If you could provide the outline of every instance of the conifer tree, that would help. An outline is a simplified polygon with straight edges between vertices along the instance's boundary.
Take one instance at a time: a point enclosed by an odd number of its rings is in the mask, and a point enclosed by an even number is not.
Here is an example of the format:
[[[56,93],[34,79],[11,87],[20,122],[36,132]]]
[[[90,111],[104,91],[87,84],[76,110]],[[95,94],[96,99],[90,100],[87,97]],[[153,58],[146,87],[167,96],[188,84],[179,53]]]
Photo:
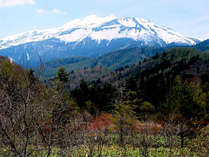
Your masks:
[[[64,67],[60,67],[57,72],[56,77],[56,78],[59,82],[63,82],[64,83],[68,82],[69,79],[68,74],[66,71],[66,68]]]

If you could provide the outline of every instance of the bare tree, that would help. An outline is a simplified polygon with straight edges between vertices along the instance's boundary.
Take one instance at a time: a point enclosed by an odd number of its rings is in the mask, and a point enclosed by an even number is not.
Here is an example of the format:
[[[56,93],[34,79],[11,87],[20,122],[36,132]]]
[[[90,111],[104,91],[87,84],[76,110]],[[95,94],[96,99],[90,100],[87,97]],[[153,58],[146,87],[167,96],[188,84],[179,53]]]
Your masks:
[[[0,116],[0,135],[3,139],[2,142],[4,147],[14,154],[14,156],[23,157],[31,156],[34,151],[34,147],[31,147],[34,138],[37,134],[34,123],[37,119],[39,110],[37,110],[38,106],[36,99],[42,89],[39,83],[30,72],[23,70],[19,67],[7,62],[3,63],[0,73]]]
[[[170,157],[173,156],[173,149],[176,143],[176,141],[178,134],[178,127],[176,125],[175,121],[171,119],[167,121],[163,126],[162,133],[161,133],[164,137],[166,140],[166,142],[169,148],[169,155]]]

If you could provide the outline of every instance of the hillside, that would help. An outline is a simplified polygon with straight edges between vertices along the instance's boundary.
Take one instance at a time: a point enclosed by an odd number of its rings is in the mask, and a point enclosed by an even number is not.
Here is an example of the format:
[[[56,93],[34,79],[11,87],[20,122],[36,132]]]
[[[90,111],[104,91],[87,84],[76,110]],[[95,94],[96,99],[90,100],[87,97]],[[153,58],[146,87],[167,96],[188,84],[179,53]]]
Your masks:
[[[145,58],[149,58],[157,53],[161,52],[166,48],[154,48],[148,47],[146,48],[134,48],[121,50],[108,53],[95,58],[78,57],[74,57],[62,59],[58,59],[44,64],[44,70],[42,74],[45,78],[49,78],[53,77],[56,73],[57,69],[62,66],[66,67],[67,71],[69,72],[78,70],[82,70],[88,68],[104,67],[110,71],[126,66],[132,65],[137,63]]]
[[[198,86],[205,83],[205,82],[209,77],[208,72],[209,74],[209,53],[204,53],[191,48],[173,48],[165,51],[164,53],[158,54],[154,56],[145,62],[140,64],[134,65],[130,67],[124,68],[117,71],[108,76],[103,78],[104,82],[108,80],[118,87],[123,85],[126,81],[126,88],[130,90],[134,90],[138,92],[138,93],[142,99],[148,101],[157,106],[161,104],[161,102],[165,101],[165,97],[167,96],[168,92],[175,83],[176,78],[178,77],[184,80],[194,82]]]
[[[184,106],[181,112],[187,116],[187,113],[191,114],[199,112],[200,107],[193,106],[192,102],[199,98],[206,102],[207,97],[200,94],[208,91],[209,75],[209,52],[200,52],[193,48],[171,48],[148,59],[133,65],[117,69],[113,72],[103,75],[97,75],[102,77],[93,78],[92,81],[86,80],[91,73],[91,69],[74,72],[69,74],[69,80],[68,84],[73,98],[83,107],[89,105],[84,102],[90,102],[97,105],[98,109],[102,111],[108,111],[114,108],[113,106],[103,103],[103,99],[108,95],[108,100],[116,101],[122,97],[126,104],[130,101],[125,102],[127,98],[131,100],[131,105],[136,105],[137,109],[136,111],[143,115],[144,111],[139,110],[145,110],[147,113],[149,109],[141,109],[141,105],[145,102],[145,107],[148,103],[148,108],[151,107],[150,114],[154,115],[154,118],[161,120],[169,115],[168,113],[174,113],[173,108],[178,108],[178,104]],[[205,117],[203,118],[208,119],[208,105],[203,105]],[[177,97],[176,99],[181,100],[181,102],[176,102],[173,97]],[[190,91],[197,92],[195,95],[191,95]],[[78,78],[82,81],[78,85]],[[197,106],[201,104],[198,101]],[[77,78],[78,74],[82,74]],[[173,92],[177,89],[177,93]],[[113,92],[111,96],[110,91]],[[87,74],[86,71],[90,71]],[[85,73],[87,75],[81,75]],[[186,107],[186,113],[184,110]],[[113,91],[116,90],[116,93]]]
[[[131,71],[128,75],[132,77],[137,77],[142,76],[147,78],[151,78],[160,75],[173,75],[174,78],[177,75],[190,75],[191,73],[191,77],[199,77],[208,72],[209,58],[209,53],[205,52],[201,52],[196,50],[192,48],[172,48],[167,50],[166,50],[162,53],[157,54],[144,62],[130,67],[125,71]],[[121,73],[124,73],[123,69],[122,71],[121,69]],[[134,71],[138,69],[138,72]]]

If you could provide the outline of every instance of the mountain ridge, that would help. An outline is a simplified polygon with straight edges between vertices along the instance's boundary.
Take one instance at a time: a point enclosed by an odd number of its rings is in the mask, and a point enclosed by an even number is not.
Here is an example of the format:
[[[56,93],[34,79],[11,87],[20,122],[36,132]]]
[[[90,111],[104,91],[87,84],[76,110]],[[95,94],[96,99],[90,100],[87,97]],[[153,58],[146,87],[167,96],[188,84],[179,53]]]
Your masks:
[[[103,30],[110,29],[121,27],[121,33],[125,27],[131,29],[135,28],[134,32],[130,32],[130,35],[126,32],[120,36],[114,36],[114,38],[128,37],[137,40],[139,40],[141,37],[146,38],[147,32],[141,32],[143,31],[150,31],[147,33],[152,33],[152,35],[158,34],[167,44],[169,44],[176,41],[180,42],[179,37],[182,43],[191,44],[191,45],[196,43],[192,38],[188,38],[184,37],[180,34],[169,28],[163,26],[157,25],[150,21],[142,18],[128,17],[118,18],[114,16],[109,16],[102,18],[95,15],[91,15],[81,19],[77,19],[67,23],[60,27],[53,28],[49,29],[39,30],[30,31],[10,36],[7,37],[0,40],[0,49],[7,48],[11,46],[14,46],[27,43],[45,40],[53,38],[56,38],[66,42],[71,42],[86,39],[84,38],[89,37],[94,40],[98,40],[98,42],[101,40],[112,40],[111,34],[107,34],[103,33],[102,35],[107,35],[102,38],[101,34],[94,32],[99,32],[99,29]],[[175,35],[176,39],[174,37],[169,39],[170,35]],[[168,34],[164,35],[164,34],[167,30]],[[141,31],[140,37],[137,36]],[[115,32],[119,30],[114,30]],[[74,36],[79,35],[76,37]]]
[[[118,18],[114,16],[100,17],[94,15],[72,21],[60,27],[53,29],[49,29],[41,31],[32,31],[8,37],[0,40],[0,55],[9,57],[10,58],[17,63],[27,67],[40,66],[41,61],[46,62],[57,59],[80,56],[85,57],[96,57],[109,52],[116,51],[128,48],[141,47],[139,48],[150,47],[158,47],[190,46],[199,42],[197,39],[187,38],[169,28],[155,24],[153,22],[143,19],[131,17]]]

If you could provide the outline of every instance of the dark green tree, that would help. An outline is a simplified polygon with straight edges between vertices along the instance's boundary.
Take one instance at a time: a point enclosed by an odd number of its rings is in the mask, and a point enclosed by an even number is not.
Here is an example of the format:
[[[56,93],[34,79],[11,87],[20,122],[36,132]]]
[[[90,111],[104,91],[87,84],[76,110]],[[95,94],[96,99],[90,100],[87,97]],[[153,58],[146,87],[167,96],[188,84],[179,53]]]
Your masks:
[[[140,107],[140,111],[143,113],[144,117],[144,121],[148,120],[147,119],[147,115],[154,111],[155,111],[155,107],[149,102],[148,101],[144,101],[141,105]]]
[[[202,113],[204,113],[204,105],[203,100],[199,100],[204,96],[200,93],[203,93],[192,83],[184,82],[180,79],[178,78],[174,87],[172,88],[171,93],[168,97],[168,99],[166,105],[164,106],[166,110],[165,114],[170,115],[167,113],[174,114],[175,114],[175,121],[178,123],[179,127],[179,135],[181,139],[181,147],[184,147],[184,137],[191,134],[190,130],[192,130],[189,128],[195,128],[194,123],[200,120],[200,117],[202,117]]]
[[[59,82],[63,82],[64,83],[68,82],[69,78],[69,76],[67,72],[66,73],[66,68],[64,67],[60,67],[57,72],[56,74],[56,78]]]

